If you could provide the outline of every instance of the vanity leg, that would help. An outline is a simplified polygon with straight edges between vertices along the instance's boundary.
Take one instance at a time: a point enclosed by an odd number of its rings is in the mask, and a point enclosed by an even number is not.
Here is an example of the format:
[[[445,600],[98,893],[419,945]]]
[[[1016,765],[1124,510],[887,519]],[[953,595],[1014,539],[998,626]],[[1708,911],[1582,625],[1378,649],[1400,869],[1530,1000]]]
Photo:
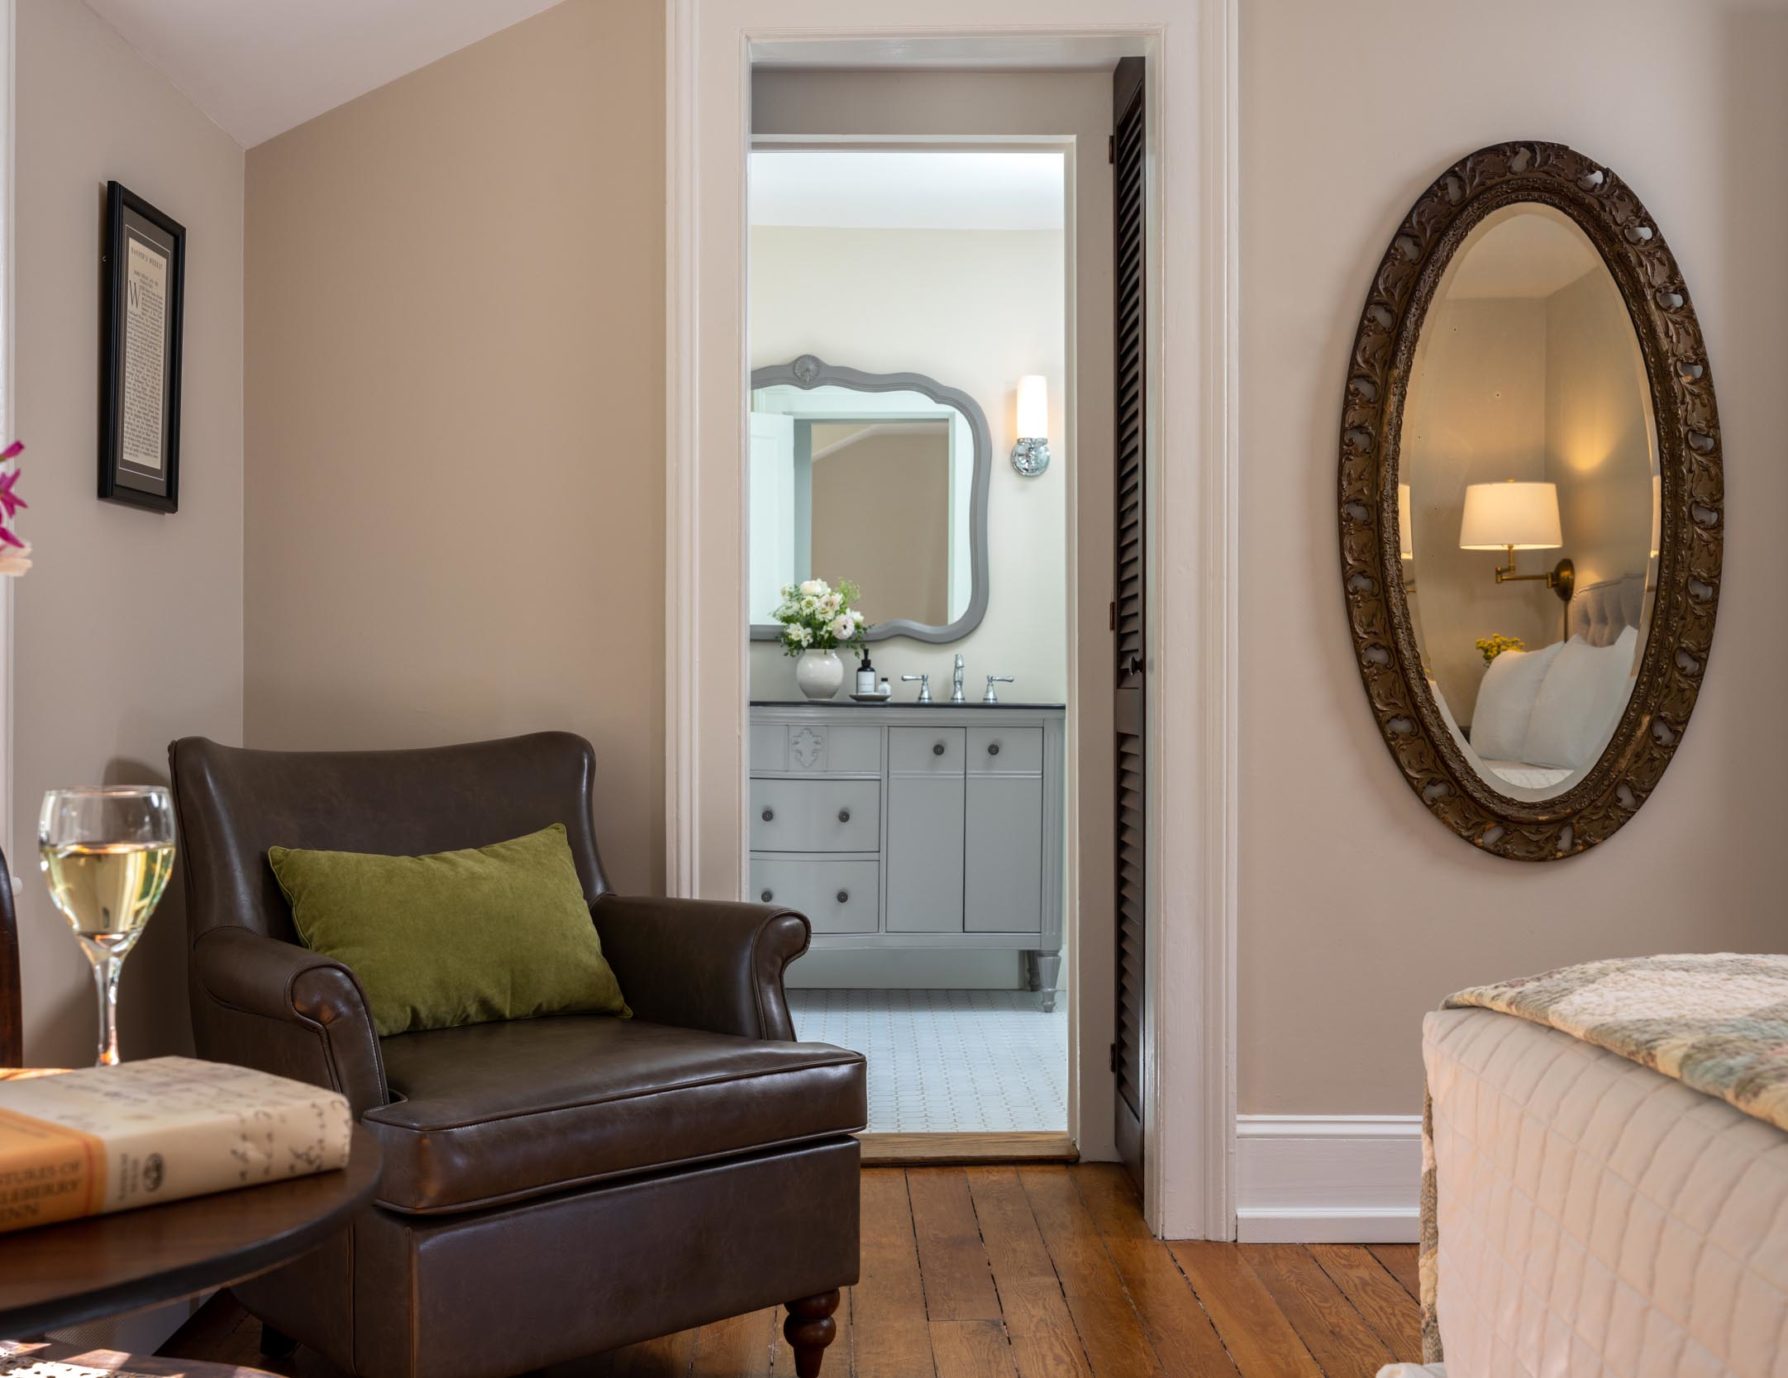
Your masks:
[[[1052,952],[1035,952],[1031,954],[1035,964],[1037,984],[1034,988],[1042,992],[1042,1009],[1045,1014],[1054,1011],[1056,1000],[1056,991],[1062,959],[1059,950]]]

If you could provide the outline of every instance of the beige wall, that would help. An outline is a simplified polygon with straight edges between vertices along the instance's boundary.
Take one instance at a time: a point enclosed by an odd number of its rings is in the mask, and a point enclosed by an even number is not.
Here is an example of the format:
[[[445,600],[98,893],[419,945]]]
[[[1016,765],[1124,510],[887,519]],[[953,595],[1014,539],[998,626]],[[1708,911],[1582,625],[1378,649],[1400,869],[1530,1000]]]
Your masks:
[[[89,967],[49,902],[35,860],[35,818],[44,789],[71,783],[166,781],[166,744],[184,733],[240,742],[242,727],[242,209],[244,157],[241,150],[77,0],[28,0],[17,7],[16,326],[17,433],[28,442],[20,488],[31,504],[24,527],[35,546],[35,568],[16,586],[14,659],[15,735],[12,865],[20,877],[22,967],[28,1059],[41,1064],[79,1064],[93,1057],[96,1013]],[[98,263],[105,182],[113,177],[187,226],[180,512],[164,516],[96,500]],[[121,997],[122,1040],[127,1057],[189,1049],[183,908],[177,880],[126,967]]]
[[[947,692],[955,653],[965,655],[969,685],[984,691],[986,673],[1016,674],[1005,695],[1014,701],[1063,702],[1067,686],[1066,494],[1076,472],[1073,439],[1064,434],[1066,361],[1065,236],[1058,230],[855,229],[759,227],[751,233],[750,366],[785,364],[804,353],[871,372],[917,372],[969,393],[985,412],[993,444],[988,506],[989,601],[983,623],[961,641],[939,646],[898,637],[875,645],[875,664],[899,686],[901,673],[928,672]],[[1057,440],[1052,468],[1036,480],[1020,476],[1007,460],[1015,439],[1017,378],[1030,372],[1048,376]],[[796,697],[792,661],[775,642],[755,642],[750,650],[752,698]],[[887,607],[872,584],[860,579],[867,614],[876,621],[902,612]],[[815,564],[817,574],[829,580],[849,571]],[[905,685],[896,697],[909,697],[915,686]]]
[[[1253,0],[1241,12],[1241,530],[1240,1107],[1244,1112],[1410,1113],[1420,1108],[1419,1018],[1450,989],[1596,956],[1676,949],[1780,950],[1788,930],[1780,902],[1779,782],[1788,766],[1788,723],[1779,708],[1788,662],[1780,611],[1788,589],[1788,468],[1777,461],[1788,420],[1780,363],[1788,354],[1788,263],[1775,244],[1788,210],[1788,167],[1779,156],[1788,97],[1777,75],[1788,54],[1788,10],[1779,1],[1509,0],[1496,8],[1391,0]],[[1615,839],[1585,857],[1545,866],[1510,863],[1477,852],[1435,822],[1393,768],[1360,690],[1336,575],[1335,464],[1345,361],[1373,268],[1409,204],[1444,167],[1476,146],[1520,135],[1558,139],[1606,160],[1644,198],[1681,262],[1700,315],[1719,392],[1728,479],[1726,572],[1715,651],[1691,731],[1653,799]]]
[[[661,7],[652,0],[572,0],[253,149],[247,160],[247,739],[280,748],[413,746],[559,727],[585,733],[598,750],[597,821],[612,881],[628,891],[663,888],[663,76]]]

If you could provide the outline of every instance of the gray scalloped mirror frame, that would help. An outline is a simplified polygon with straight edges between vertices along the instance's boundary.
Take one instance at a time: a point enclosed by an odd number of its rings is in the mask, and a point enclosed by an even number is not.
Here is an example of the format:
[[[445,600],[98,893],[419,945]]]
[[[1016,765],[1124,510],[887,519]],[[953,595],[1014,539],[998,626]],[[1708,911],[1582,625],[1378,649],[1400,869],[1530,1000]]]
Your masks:
[[[904,637],[937,645],[962,640],[975,630],[984,618],[989,597],[987,515],[992,459],[990,432],[984,412],[971,396],[925,375],[910,372],[874,373],[826,363],[810,353],[785,364],[765,366],[751,372],[750,390],[787,384],[806,390],[832,385],[867,392],[914,391],[962,413],[969,427],[974,451],[969,520],[971,591],[964,613],[946,625],[929,625],[909,619],[893,619],[875,625],[867,636],[870,643]],[[776,641],[782,629],[774,624],[752,624],[749,635],[752,641]]]

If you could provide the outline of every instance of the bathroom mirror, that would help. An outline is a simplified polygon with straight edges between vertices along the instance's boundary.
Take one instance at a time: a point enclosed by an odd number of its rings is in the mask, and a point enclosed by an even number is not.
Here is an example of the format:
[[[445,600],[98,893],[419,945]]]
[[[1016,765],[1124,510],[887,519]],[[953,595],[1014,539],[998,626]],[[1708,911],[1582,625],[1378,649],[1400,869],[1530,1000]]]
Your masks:
[[[1719,433],[1710,374],[1686,286],[1655,222],[1614,173],[1562,145],[1518,143],[1481,150],[1448,170],[1411,209],[1382,260],[1356,338],[1345,391],[1341,462],[1341,530],[1346,600],[1367,693],[1388,746],[1420,799],[1460,835],[1496,854],[1535,861],[1573,855],[1606,838],[1643,804],[1683,735],[1708,656],[1718,592],[1722,539]]]
[[[985,415],[968,395],[918,373],[870,373],[826,363],[810,355],[752,373],[750,401],[748,594],[754,640],[774,640],[780,629],[768,619],[783,586],[812,578],[856,583],[861,592],[858,604],[873,624],[870,641],[902,636],[942,643],[965,637],[981,621],[987,602],[986,511],[991,444]]]

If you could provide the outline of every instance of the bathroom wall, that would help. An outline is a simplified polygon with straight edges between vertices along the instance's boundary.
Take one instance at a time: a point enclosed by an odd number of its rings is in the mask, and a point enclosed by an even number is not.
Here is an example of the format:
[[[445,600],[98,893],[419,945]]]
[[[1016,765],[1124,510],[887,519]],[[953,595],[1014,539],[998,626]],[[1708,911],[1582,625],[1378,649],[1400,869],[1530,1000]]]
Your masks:
[[[930,672],[935,696],[947,698],[954,654],[966,657],[968,684],[978,698],[989,672],[1018,676],[1003,692],[1016,701],[1064,702],[1067,694],[1066,502],[1076,460],[1066,426],[1066,239],[1060,230],[855,229],[759,226],[751,233],[751,367],[785,363],[803,354],[873,372],[917,372],[968,392],[985,411],[993,443],[988,525],[990,594],[985,620],[970,636],[944,647],[899,638],[874,645],[873,660],[905,699],[917,692],[899,674]],[[1052,414],[1053,467],[1036,480],[1018,475],[1007,459],[1015,438],[1015,389],[1019,377],[1033,372],[1049,377]],[[756,700],[795,697],[792,661],[777,644],[758,642],[751,649],[751,694]],[[904,613],[879,602],[873,581],[863,584],[864,606],[874,620]],[[832,581],[861,575],[851,568],[815,565],[815,573]],[[863,512],[864,523],[891,521],[887,512]]]

